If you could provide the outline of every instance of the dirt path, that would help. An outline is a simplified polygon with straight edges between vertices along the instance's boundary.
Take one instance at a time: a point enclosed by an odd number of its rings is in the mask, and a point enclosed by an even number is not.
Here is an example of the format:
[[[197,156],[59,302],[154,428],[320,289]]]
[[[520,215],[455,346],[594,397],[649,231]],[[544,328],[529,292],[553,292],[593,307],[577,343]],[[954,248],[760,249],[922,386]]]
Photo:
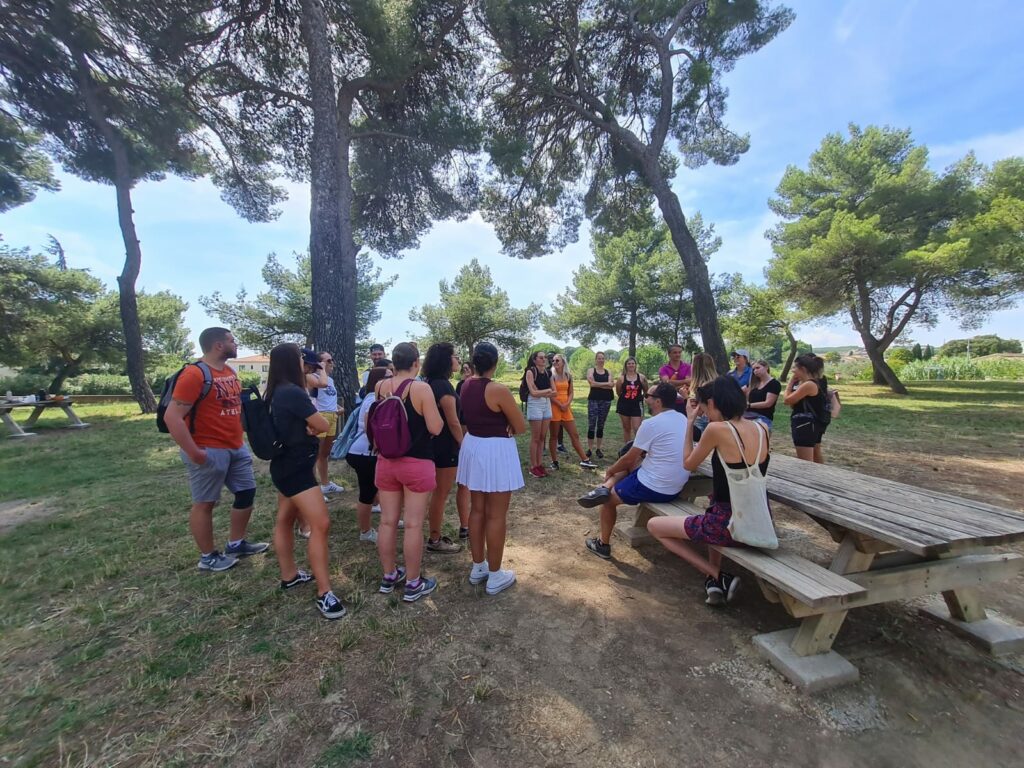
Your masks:
[[[427,566],[441,577],[442,589],[431,603],[418,607],[418,632],[372,648],[358,647],[346,659],[346,686],[328,699],[335,737],[364,730],[378,735],[371,765],[432,766],[833,766],[1012,766],[1024,764],[1024,668],[1021,657],[993,660],[936,624],[920,617],[912,603],[854,611],[835,647],[861,670],[860,683],[816,698],[800,694],[755,653],[750,636],[794,625],[781,608],[767,603],[749,580],[739,603],[723,611],[704,606],[701,577],[655,545],[635,551],[616,541],[613,562],[599,560],[584,549],[583,536],[596,526],[596,511],[585,511],[570,501],[589,481],[572,468],[553,495],[535,480],[515,500],[506,560],[520,578],[516,587],[493,599],[465,582],[468,557],[432,558]],[[813,553],[829,542],[805,516],[779,509],[780,535]],[[997,608],[1024,622],[1021,580],[986,595]],[[241,754],[235,764],[286,765],[282,751]],[[323,703],[312,696],[307,702],[321,719]]]

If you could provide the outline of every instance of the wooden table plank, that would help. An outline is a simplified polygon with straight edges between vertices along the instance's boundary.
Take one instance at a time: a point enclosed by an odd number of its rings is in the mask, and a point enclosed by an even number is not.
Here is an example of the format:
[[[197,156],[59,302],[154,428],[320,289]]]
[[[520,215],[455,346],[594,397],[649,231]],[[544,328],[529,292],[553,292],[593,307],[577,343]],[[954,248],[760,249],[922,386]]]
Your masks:
[[[933,489],[910,485],[896,481],[861,474],[855,471],[831,465],[816,464],[780,454],[772,454],[769,473],[775,472],[780,475],[796,472],[804,481],[811,482],[824,477],[844,482],[852,478],[863,479],[869,478],[876,489],[926,500],[943,502],[961,510],[966,509],[968,515],[979,512],[998,518],[1004,518],[1011,524],[1024,526],[1021,513],[1017,511]]]
[[[905,497],[891,496],[883,490],[875,493],[867,493],[857,489],[838,486],[830,481],[816,483],[817,488],[855,503],[877,509],[880,515],[895,520],[908,519],[929,525],[926,529],[934,532],[944,530],[954,539],[960,541],[973,541],[988,546],[1011,543],[1024,539],[1024,516],[1019,517],[1013,525],[1008,518],[994,518],[987,520],[976,520],[969,516],[959,517],[950,509],[939,507],[927,509],[904,502]],[[776,476],[791,481],[792,476],[780,475]],[[919,524],[910,523],[916,528],[921,528]]]
[[[778,478],[769,477],[768,490],[769,497],[814,517],[834,523],[845,529],[857,532],[890,544],[896,548],[924,556],[933,556],[950,550],[949,540],[945,537],[910,528],[901,521],[888,520],[875,514],[870,508],[862,509],[852,502],[801,484]]]
[[[799,467],[786,464],[769,468],[769,474],[799,482],[808,482],[817,487],[827,487],[838,495],[845,495],[873,502],[879,501],[899,505],[896,509],[919,513],[958,524],[976,526],[980,533],[1006,533],[1015,534],[1024,530],[1024,515],[1009,509],[993,508],[994,511],[981,511],[952,497],[939,497],[924,494],[921,488],[861,475],[845,470],[837,472],[807,472]]]

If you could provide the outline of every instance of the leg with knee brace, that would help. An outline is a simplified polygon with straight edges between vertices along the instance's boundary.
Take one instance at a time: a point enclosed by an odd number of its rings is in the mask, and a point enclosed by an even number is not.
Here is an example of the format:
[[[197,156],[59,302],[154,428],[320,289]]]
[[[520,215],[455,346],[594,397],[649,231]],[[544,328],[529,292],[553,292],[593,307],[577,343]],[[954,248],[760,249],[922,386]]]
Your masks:
[[[233,509],[247,509],[253,506],[256,491],[255,487],[237,492],[235,494],[234,502],[232,506]]]

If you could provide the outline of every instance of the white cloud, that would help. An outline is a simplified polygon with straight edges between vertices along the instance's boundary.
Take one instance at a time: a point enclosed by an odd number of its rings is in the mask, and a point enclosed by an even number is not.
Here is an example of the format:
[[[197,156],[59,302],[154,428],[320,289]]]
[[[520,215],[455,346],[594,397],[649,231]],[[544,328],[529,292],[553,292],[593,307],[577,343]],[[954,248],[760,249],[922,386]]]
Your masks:
[[[954,142],[929,146],[929,153],[932,161],[952,162],[962,157],[970,151],[974,151],[979,160],[986,163],[991,163],[1001,159],[1013,156],[1024,156],[1024,126],[1014,130],[1000,133],[988,133]]]

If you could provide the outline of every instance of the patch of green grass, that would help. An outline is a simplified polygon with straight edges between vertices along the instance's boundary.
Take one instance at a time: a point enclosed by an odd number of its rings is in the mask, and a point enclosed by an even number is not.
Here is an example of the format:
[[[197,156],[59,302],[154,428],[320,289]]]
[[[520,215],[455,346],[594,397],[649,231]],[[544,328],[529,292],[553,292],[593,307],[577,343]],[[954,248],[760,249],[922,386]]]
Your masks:
[[[361,731],[356,734],[332,745],[325,750],[314,764],[314,768],[344,768],[355,764],[372,756],[374,739],[372,734]]]

